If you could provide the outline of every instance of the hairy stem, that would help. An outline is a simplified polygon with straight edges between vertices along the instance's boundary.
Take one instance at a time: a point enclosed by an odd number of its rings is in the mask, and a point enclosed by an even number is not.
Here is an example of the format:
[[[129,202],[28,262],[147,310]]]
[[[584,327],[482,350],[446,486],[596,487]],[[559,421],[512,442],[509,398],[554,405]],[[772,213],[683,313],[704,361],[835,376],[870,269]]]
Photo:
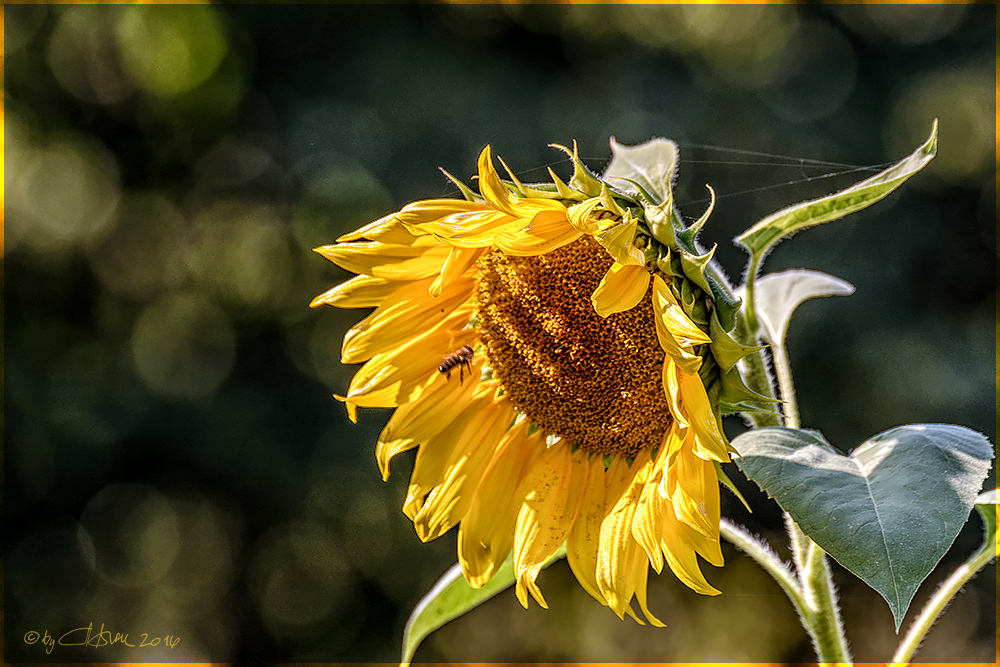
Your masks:
[[[786,565],[770,547],[767,543],[752,535],[743,527],[735,525],[723,517],[720,522],[720,532],[722,536],[750,557],[772,576],[789,597],[801,617],[808,610],[804,593],[795,576]]]
[[[906,664],[911,659],[933,624],[951,600],[972,577],[996,557],[995,535],[988,533],[986,541],[982,548],[945,580],[926,604],[900,644],[892,658],[893,664]]]
[[[791,367],[783,344],[773,344],[771,348],[773,361],[782,401],[782,409],[784,416],[784,426],[788,428],[799,428],[801,424],[797,406],[796,396],[792,378]]]

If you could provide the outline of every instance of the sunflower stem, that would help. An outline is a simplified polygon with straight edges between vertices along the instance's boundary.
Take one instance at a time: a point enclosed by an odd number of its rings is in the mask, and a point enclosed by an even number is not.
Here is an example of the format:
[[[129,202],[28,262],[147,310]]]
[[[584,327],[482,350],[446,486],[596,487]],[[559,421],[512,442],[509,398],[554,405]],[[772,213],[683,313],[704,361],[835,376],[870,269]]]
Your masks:
[[[745,528],[736,525],[725,518],[720,519],[720,532],[722,536],[760,565],[764,570],[770,574],[785,592],[802,618],[807,608],[805,595],[798,581],[786,563],[782,562],[778,556],[769,545],[750,533]]]
[[[746,315],[747,325],[755,340],[760,327],[756,312],[754,297],[755,280],[760,267],[761,257],[755,254],[751,253],[747,266],[745,277],[745,286],[746,303],[744,304]]]
[[[782,411],[784,415],[784,426],[788,428],[797,429],[801,427],[790,363],[784,345],[780,343],[776,343],[771,346],[772,359],[782,401]]]
[[[720,534],[746,553],[776,580],[789,597],[811,639],[820,662],[824,664],[836,663],[849,664],[851,660],[837,601],[837,596],[824,551],[804,533],[787,512],[785,519],[798,578],[794,576],[768,545],[723,518],[720,522]],[[755,427],[782,425],[788,428],[800,428],[800,422],[789,360],[783,343],[771,344],[772,363],[782,402],[783,417],[763,414],[748,415]],[[745,304],[737,319],[736,335],[746,344],[756,344],[759,340],[759,325],[754,306],[754,284],[761,258],[751,254],[745,278]],[[741,369],[749,387],[763,396],[775,396],[772,378],[762,351],[741,359]],[[713,261],[707,266],[715,279],[729,286],[724,273]]]
[[[806,544],[806,569],[800,573],[800,578],[810,609],[810,618],[807,627],[820,663],[851,663],[851,658],[845,637],[835,590],[825,553],[818,545],[803,534]]]
[[[979,551],[972,556],[943,582],[921,611],[919,616],[913,623],[892,658],[891,665],[903,665],[909,662],[933,624],[958,592],[971,578],[996,557],[995,536],[987,535],[987,539]]]
[[[847,663],[851,660],[840,614],[836,592],[824,551],[804,533],[791,516],[786,513],[785,518],[790,544],[807,605],[805,613],[800,612],[804,626],[809,634],[820,663]],[[783,342],[779,341],[771,345],[772,360],[782,401],[783,425],[787,428],[801,428],[790,364]]]

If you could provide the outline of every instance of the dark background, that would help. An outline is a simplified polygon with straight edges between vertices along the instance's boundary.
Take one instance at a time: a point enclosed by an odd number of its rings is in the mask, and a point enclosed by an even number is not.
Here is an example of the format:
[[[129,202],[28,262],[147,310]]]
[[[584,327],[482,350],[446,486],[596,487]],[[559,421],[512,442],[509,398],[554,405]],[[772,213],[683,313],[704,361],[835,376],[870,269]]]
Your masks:
[[[609,159],[608,137],[628,144],[663,135],[680,142],[679,206],[693,220],[705,209],[708,182],[720,197],[703,237],[736,281],[746,257],[729,239],[777,208],[848,186],[873,172],[861,169],[901,158],[927,139],[933,118],[940,118],[939,154],[932,164],[886,200],[850,218],[802,233],[769,256],[765,271],[801,266],[833,273],[857,286],[855,295],[805,304],[788,338],[803,420],[845,451],[888,428],[911,422],[956,422],[995,437],[995,6],[438,6],[5,6],[4,445],[5,658],[45,660],[42,643],[26,644],[26,632],[58,634],[91,624],[138,637],[181,638],[174,648],[56,647],[47,659],[61,661],[394,661],[409,610],[455,560],[454,534],[423,546],[399,510],[413,454],[401,456],[388,483],[380,482],[372,447],[388,411],[366,410],[355,427],[330,394],[344,391],[354,369],[338,365],[340,339],[361,312],[307,308],[310,298],[348,276],[310,250],[415,199],[458,195],[437,167],[467,179],[487,142],[525,180],[544,180],[548,164],[568,179],[566,162],[546,144],[577,142],[590,167],[600,171]],[[698,597],[668,574],[650,577],[650,608],[669,625],[662,631],[620,621],[585,594],[561,562],[539,577],[551,610],[522,610],[509,590],[430,637],[417,659],[461,661],[809,661],[813,654],[787,600],[769,578],[727,545],[725,568],[703,567],[722,597]],[[993,566],[956,599],[917,657],[923,661],[992,661],[995,650]],[[859,661],[887,661],[897,641],[885,601],[836,567],[851,644]],[[779,512],[743,479],[753,516],[725,494],[723,513],[783,545]],[[978,546],[982,528],[974,516],[939,569],[918,593],[909,620],[939,580]],[[743,427],[734,417],[725,426],[733,436]]]

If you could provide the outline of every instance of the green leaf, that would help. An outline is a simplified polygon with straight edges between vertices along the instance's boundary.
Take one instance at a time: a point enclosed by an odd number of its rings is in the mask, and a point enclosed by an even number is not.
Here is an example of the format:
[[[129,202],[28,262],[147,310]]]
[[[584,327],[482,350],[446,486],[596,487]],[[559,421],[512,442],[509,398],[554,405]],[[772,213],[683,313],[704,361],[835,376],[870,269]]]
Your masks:
[[[742,471],[770,495],[823,550],[881,594],[889,604],[898,627],[918,587],[948,550],[970,513],[993,456],[992,446],[983,435],[956,425],[924,424],[899,427],[875,436],[847,456],[839,454],[816,432],[781,428],[765,428],[747,432],[731,442],[742,457],[736,461]]]
[[[658,206],[672,199],[672,186],[677,167],[678,151],[675,143],[666,139],[653,139],[635,146],[627,146],[620,144],[612,137],[610,141],[612,152],[612,159],[602,177],[606,181],[638,202],[640,193],[652,197],[652,203]]]
[[[803,302],[812,298],[836,295],[851,295],[854,291],[853,285],[831,275],[816,271],[801,269],[797,269],[764,275],[757,279],[754,295],[757,316],[765,331],[770,342],[777,345],[782,345],[785,339],[788,325],[794,311]]]
[[[997,505],[1000,501],[997,495],[997,490],[995,489],[982,493],[976,498],[975,506],[984,521],[985,537],[984,548],[992,549],[994,557],[1000,556],[1000,544],[996,542],[997,530]]]
[[[909,156],[885,170],[840,192],[817,199],[800,203],[777,212],[761,220],[736,238],[736,242],[745,248],[754,257],[760,258],[778,241],[808,227],[835,220],[873,204],[886,196],[929,163],[936,153],[937,131],[938,126],[935,118],[930,136],[926,142]]]
[[[480,589],[473,589],[463,577],[460,565],[457,563],[448,570],[434,586],[418,603],[411,614],[404,630],[401,664],[405,666],[410,663],[419,645],[428,635],[448,622],[466,613],[511,586],[515,580],[512,558],[510,555],[492,578]],[[566,551],[563,545],[543,567],[547,567],[558,560],[565,557]]]

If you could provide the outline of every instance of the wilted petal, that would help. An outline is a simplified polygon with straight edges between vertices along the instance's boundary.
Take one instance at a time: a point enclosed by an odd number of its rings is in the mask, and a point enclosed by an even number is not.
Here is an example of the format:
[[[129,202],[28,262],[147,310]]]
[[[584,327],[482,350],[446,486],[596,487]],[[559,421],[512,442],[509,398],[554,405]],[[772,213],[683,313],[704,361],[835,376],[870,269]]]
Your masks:
[[[514,538],[514,570],[516,578],[516,595],[526,608],[528,591],[542,607],[548,607],[535,581],[542,566],[563,544],[578,514],[586,486],[588,470],[579,451],[577,455],[571,454],[569,446],[561,442],[550,446],[536,462],[520,486],[526,491],[517,519]]]
[[[628,266],[642,266],[646,263],[643,253],[637,248],[633,244],[637,228],[637,220],[626,223],[620,224],[600,234],[596,237],[598,241],[612,257],[616,263]]]
[[[624,265],[616,263],[610,267],[591,297],[592,302],[595,312],[602,317],[607,317],[612,314],[629,310],[639,304],[645,295],[650,281],[650,275],[644,266]]]

